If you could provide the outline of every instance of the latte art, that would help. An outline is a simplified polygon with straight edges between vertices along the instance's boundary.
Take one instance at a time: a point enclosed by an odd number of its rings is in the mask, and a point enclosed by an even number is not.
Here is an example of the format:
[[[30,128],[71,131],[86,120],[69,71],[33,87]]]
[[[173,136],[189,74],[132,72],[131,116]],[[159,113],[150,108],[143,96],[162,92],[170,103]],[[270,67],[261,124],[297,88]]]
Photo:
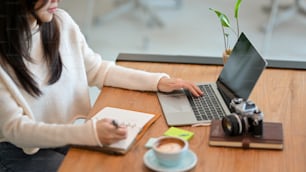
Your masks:
[[[154,154],[157,159],[158,163],[162,166],[172,167],[178,165],[182,160],[184,156],[185,152],[189,151],[188,150],[188,142],[182,138],[169,136],[164,136],[159,138],[158,138],[156,142],[153,145],[153,150]]]
[[[182,146],[180,144],[176,143],[168,143],[160,145],[157,147],[157,149],[158,151],[170,153],[179,152],[182,148]]]

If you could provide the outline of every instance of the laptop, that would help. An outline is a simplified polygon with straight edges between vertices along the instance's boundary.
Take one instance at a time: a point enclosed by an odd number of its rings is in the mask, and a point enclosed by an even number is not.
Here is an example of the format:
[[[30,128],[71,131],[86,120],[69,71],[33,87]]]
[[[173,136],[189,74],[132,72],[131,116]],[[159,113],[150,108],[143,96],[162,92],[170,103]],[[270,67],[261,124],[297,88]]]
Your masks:
[[[213,119],[221,119],[226,115],[231,113],[229,106],[230,101],[234,98],[239,98],[248,99],[249,96],[261,74],[267,65],[267,61],[262,57],[248,39],[244,33],[241,33],[235,45],[229,58],[223,68],[216,82],[212,83],[202,83],[196,84],[204,91],[204,95],[198,98],[191,95],[189,91],[184,89],[175,91],[168,93],[158,92],[157,95],[163,111],[164,116],[169,127],[170,126],[197,125],[209,125]],[[200,105],[204,102],[203,108]]]

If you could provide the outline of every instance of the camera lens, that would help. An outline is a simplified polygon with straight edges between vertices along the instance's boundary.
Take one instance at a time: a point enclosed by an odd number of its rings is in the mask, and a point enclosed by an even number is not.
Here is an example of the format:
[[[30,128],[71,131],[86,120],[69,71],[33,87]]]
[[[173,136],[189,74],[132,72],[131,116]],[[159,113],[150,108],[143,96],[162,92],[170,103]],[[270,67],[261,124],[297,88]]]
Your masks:
[[[222,127],[226,135],[232,136],[239,135],[242,133],[242,126],[241,121],[238,115],[234,113],[231,114],[226,116],[222,118]]]

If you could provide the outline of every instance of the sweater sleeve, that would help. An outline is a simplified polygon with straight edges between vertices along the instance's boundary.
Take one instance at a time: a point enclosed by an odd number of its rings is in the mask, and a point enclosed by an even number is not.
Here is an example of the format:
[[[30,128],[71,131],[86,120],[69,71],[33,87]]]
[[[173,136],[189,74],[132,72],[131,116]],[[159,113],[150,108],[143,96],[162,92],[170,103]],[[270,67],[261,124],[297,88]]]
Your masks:
[[[70,144],[77,145],[84,145],[95,146],[100,145],[99,141],[97,140],[95,128],[93,122],[89,121],[87,123],[78,125],[70,124],[64,124],[46,123],[37,121],[23,110],[25,109],[19,105],[12,94],[11,95],[9,89],[0,77],[0,134],[0,141],[8,141],[25,150],[30,150],[36,148],[44,148],[57,147]]]
[[[60,14],[65,20],[67,22],[71,23],[70,32],[70,36],[74,38],[79,48],[78,49],[82,55],[84,61],[88,83],[88,85],[92,86],[96,86],[102,89],[103,85],[123,88],[137,90],[152,91],[156,91],[158,82],[160,78],[165,76],[170,77],[164,73],[152,73],[144,71],[127,68],[116,65],[114,62],[110,61],[103,60],[100,55],[96,53],[89,47],[85,38],[78,26],[67,13],[62,10]]]
[[[124,67],[116,65],[114,62],[103,60],[100,55],[95,53],[87,44],[84,38],[80,32],[82,51],[85,63],[86,70],[88,81],[89,86],[96,86],[101,89],[104,85],[123,88],[127,89],[149,91],[157,91],[157,85],[161,77],[170,77],[164,73],[157,73],[147,72],[142,70],[138,70]]]
[[[116,65],[114,62],[102,60],[101,56],[93,51],[88,46],[85,40],[81,34],[82,39],[81,43],[85,66],[88,80],[88,84],[91,86],[96,86],[101,89],[104,85],[123,88],[128,89],[148,91],[157,91],[157,85],[161,77],[170,77],[164,73],[153,73],[124,67]]]
[[[120,66],[111,66],[106,76],[105,83],[106,86],[120,87],[123,88],[135,90],[152,91],[157,91],[157,85],[159,81],[162,77],[169,77],[167,74],[163,73],[156,73],[148,72],[140,70],[133,69]]]

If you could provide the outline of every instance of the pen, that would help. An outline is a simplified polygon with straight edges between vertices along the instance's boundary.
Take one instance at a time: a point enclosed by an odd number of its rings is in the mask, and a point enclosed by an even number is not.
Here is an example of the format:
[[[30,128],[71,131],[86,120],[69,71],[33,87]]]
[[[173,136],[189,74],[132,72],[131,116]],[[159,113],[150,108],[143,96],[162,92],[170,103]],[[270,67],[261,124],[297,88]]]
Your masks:
[[[117,128],[119,128],[119,125],[117,121],[116,120],[112,120],[112,125],[116,127]]]

